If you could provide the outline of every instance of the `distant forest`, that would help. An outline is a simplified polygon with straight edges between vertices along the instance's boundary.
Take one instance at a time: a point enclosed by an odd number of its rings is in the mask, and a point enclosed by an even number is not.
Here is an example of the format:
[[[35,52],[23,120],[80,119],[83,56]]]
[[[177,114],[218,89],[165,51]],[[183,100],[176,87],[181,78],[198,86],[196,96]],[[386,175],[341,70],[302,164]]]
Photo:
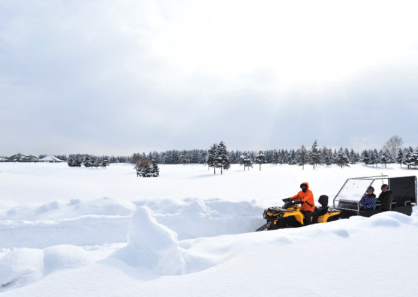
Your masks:
[[[326,147],[318,148],[316,140],[310,149],[306,149],[304,145],[298,149],[276,149],[260,151],[253,151],[235,150],[227,151],[225,145],[221,142],[225,146],[223,155],[227,154],[230,164],[243,164],[250,165],[254,163],[260,164],[260,163],[283,164],[304,166],[305,165],[330,165],[335,164],[342,167],[361,162],[367,165],[372,165],[394,163],[403,164],[410,168],[414,168],[418,166],[418,148],[414,149],[411,147],[401,148],[402,140],[398,137],[398,142],[394,144],[389,141],[395,137],[392,137],[385,145],[382,149],[365,150],[358,152],[348,148],[332,149]],[[103,156],[111,163],[133,163],[136,156],[148,159],[153,160],[159,164],[207,164],[211,157],[215,157],[218,144],[214,144],[210,149],[206,150],[202,149],[184,150],[168,150],[164,152],[160,152],[154,151],[146,153],[135,153],[131,156]],[[62,160],[68,160],[67,156],[55,155]],[[71,156],[81,155],[85,156],[85,154],[76,154]]]

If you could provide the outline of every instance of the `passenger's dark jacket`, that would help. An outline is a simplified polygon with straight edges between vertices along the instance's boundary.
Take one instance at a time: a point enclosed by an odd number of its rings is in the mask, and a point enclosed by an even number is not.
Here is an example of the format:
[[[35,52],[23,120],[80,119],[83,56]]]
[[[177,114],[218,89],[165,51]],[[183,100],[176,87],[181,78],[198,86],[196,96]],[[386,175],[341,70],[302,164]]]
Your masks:
[[[377,200],[377,202],[381,204],[381,209],[384,210],[390,210],[390,205],[393,201],[393,195],[392,191],[385,191],[387,192],[382,192],[379,196]]]

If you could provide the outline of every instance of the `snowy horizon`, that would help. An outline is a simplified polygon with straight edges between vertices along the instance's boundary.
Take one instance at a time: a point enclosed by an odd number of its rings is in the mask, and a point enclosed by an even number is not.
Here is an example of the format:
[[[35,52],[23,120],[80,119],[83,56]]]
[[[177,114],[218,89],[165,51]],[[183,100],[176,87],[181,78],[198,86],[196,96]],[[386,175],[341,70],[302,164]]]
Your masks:
[[[66,154],[83,152],[126,155],[134,152],[205,148],[222,139],[230,150],[288,149],[311,146],[314,141],[331,148],[380,149],[393,134],[402,137],[406,146],[417,147],[416,114],[418,107],[418,20],[415,15],[418,5],[413,1],[343,1],[301,1],[289,3],[282,1],[214,1],[124,0],[116,2],[107,0],[77,1],[7,1],[0,2],[0,123],[2,139],[0,155],[10,156],[19,152],[36,155],[48,153]]]

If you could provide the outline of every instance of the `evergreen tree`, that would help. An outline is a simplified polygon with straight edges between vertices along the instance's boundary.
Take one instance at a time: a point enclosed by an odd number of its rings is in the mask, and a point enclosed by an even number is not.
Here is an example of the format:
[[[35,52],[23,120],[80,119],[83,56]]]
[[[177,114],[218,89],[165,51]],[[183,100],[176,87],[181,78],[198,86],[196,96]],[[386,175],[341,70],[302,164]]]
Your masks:
[[[335,160],[335,164],[341,167],[341,168],[346,167],[351,167],[348,165],[350,161],[343,151],[343,150],[341,147],[337,154],[337,156]]]
[[[289,160],[288,164],[290,165],[294,165],[298,164],[299,155],[299,151],[297,155],[296,152],[292,149],[291,151],[290,149],[289,156]]]
[[[97,156],[93,156],[93,168],[94,166],[97,170],[97,167],[100,167],[102,162],[102,158]]]
[[[223,141],[221,141],[218,146],[218,148],[216,158],[216,166],[219,168],[221,168],[221,175],[223,171],[223,169],[227,171],[230,167],[231,166],[228,153],[227,148]]]
[[[396,162],[401,166],[404,161],[404,156],[401,148],[400,147],[396,155]]]
[[[407,152],[404,159],[405,165],[407,165],[408,169],[418,166],[418,148],[414,150],[411,146],[407,150]]]
[[[303,166],[302,167],[304,171],[304,166],[307,162],[307,158],[308,154],[304,145],[303,144],[300,150],[298,150],[298,156],[297,161],[299,166]]]
[[[218,150],[218,146],[219,145],[215,144],[208,150],[208,156],[207,160],[208,168],[213,167],[214,169],[214,174],[216,174],[217,160]]]
[[[255,161],[258,165],[259,163],[259,169],[261,172],[261,165],[265,163],[266,163],[266,158],[265,154],[261,151],[256,155]]]
[[[369,152],[366,150],[365,150],[362,152],[361,161],[362,162],[366,165],[370,164],[370,159]]]
[[[390,163],[391,162],[391,158],[390,154],[388,150],[386,150],[382,155],[380,159],[380,162],[384,164],[385,164],[385,168],[387,168],[387,163]]]
[[[180,161],[180,156],[178,151],[174,150],[172,151],[171,152],[171,160],[170,164],[181,164]]]
[[[332,151],[330,148],[328,151],[327,149],[327,153],[325,159],[325,163],[327,166],[331,166],[333,162],[333,158]]]
[[[349,160],[350,162],[350,154],[348,148],[345,148],[344,151],[344,153]]]
[[[104,167],[106,170],[106,167],[110,165],[109,157],[107,156],[103,156],[101,162],[100,166]]]
[[[282,152],[283,156],[282,154],[282,164],[289,164],[290,160],[289,162],[289,154],[288,150],[286,150]]]
[[[418,165],[418,146],[413,152],[410,158],[410,166],[416,168]]]
[[[265,163],[272,163],[272,161],[273,151],[269,150],[268,151],[267,150],[265,154],[266,160],[265,158]]]
[[[67,162],[68,166],[71,167],[75,167],[77,166],[75,160],[75,155],[70,154],[68,157]]]
[[[199,163],[204,165],[208,164],[207,163],[208,154],[207,151],[203,151],[205,152],[202,152],[200,156],[200,160]]]
[[[244,172],[246,167],[249,169],[249,167],[253,167],[252,164],[252,162],[248,153],[244,152],[246,153],[243,153],[240,157],[240,165],[243,165],[244,167]]]
[[[274,151],[272,157],[272,163],[276,165],[279,163],[279,157],[280,157],[278,152],[275,150]]]
[[[316,139],[312,146],[312,148],[309,153],[309,164],[312,165],[313,165],[313,169],[315,169],[315,165],[320,164],[321,162],[321,153],[317,146],[317,141]]]
[[[356,162],[356,155],[353,149],[352,148],[349,154],[350,165],[351,164],[356,164],[357,160]]]
[[[321,150],[320,149],[321,155],[321,164],[326,164],[326,159],[328,152],[328,150],[326,146],[323,146]]]
[[[89,155],[86,155],[84,156],[83,165],[88,168],[93,166],[94,165],[94,161],[93,156]]]
[[[374,165],[376,167],[378,163],[379,165],[380,159],[379,154],[375,148],[372,152],[371,150],[370,156],[371,154],[370,164]]]
[[[336,162],[337,154],[337,150],[336,152],[335,148],[332,156],[332,163],[335,164]]]
[[[179,162],[184,165],[189,164],[190,162],[189,153],[185,150],[183,150],[180,155],[180,160]]]
[[[198,150],[195,149],[194,151],[193,149],[190,155],[190,163],[195,164],[199,163],[199,154]]]
[[[355,159],[356,163],[359,162],[360,162],[360,154],[359,153],[355,153]]]
[[[154,177],[158,177],[159,175],[159,167],[156,159],[154,157],[151,162],[152,162],[152,167],[153,171],[152,169],[153,173],[152,171]]]

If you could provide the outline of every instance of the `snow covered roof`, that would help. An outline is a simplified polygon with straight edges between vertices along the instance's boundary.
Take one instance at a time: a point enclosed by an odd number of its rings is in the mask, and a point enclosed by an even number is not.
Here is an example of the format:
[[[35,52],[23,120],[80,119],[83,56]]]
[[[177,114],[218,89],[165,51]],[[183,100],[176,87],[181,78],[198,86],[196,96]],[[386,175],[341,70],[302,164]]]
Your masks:
[[[21,162],[26,156],[22,154],[19,153],[17,154],[5,159],[4,161],[9,162]]]
[[[6,162],[37,162],[39,161],[38,157],[31,155],[24,155],[19,153],[15,155],[14,155],[3,160],[1,161]]]
[[[21,159],[20,162],[38,162],[39,160],[39,158],[35,156],[31,155],[27,156],[26,156]]]
[[[63,161],[53,156],[49,155],[39,160],[41,162],[63,162]]]

